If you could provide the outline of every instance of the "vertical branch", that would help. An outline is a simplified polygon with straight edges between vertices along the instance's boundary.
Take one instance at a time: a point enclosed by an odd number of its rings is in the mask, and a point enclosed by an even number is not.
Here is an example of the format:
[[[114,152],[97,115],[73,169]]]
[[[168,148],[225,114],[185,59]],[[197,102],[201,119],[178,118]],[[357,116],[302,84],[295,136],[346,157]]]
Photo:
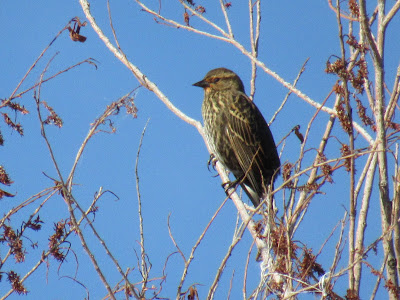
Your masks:
[[[355,184],[355,171],[354,156],[350,156],[350,192],[349,199],[350,205],[350,209],[349,238],[349,266],[353,266],[349,270],[349,290],[352,291],[358,295],[358,290],[355,290],[354,273],[354,257],[355,233],[356,211],[356,202],[354,190]],[[350,104],[347,72],[342,77],[342,84],[344,92],[343,98],[345,103],[346,111],[347,116],[349,124],[352,124],[352,109]],[[341,53],[342,65],[346,67],[346,56],[343,38],[343,29],[341,21],[340,8],[340,2],[341,1],[337,0],[337,18],[339,33],[339,38]],[[355,153],[354,152],[354,139],[353,126],[351,125],[345,128],[349,136],[349,149],[351,154]]]
[[[386,107],[385,103],[384,80],[384,49],[385,33],[388,22],[385,22],[385,0],[378,0],[378,12],[377,39],[376,44],[372,38],[371,29],[368,22],[366,11],[366,0],[360,0],[360,13],[361,25],[363,32],[367,37],[372,53],[375,76],[375,100],[374,115],[376,123],[376,129],[377,135],[376,140],[379,171],[379,185],[382,223],[382,232],[388,232],[391,223],[392,209],[392,204],[389,198],[388,170],[386,146],[387,143],[386,138],[385,113]],[[383,245],[384,251],[387,256],[387,260],[386,271],[388,278],[393,286],[390,293],[390,298],[394,299],[398,297],[393,291],[398,289],[398,272],[396,269],[397,264],[394,249],[392,235],[390,234],[383,238]]]
[[[136,158],[135,167],[136,182],[136,186],[138,201],[138,210],[139,220],[140,236],[141,258],[141,273],[143,278],[142,287],[142,292],[141,296],[144,298],[149,274],[149,269],[147,265],[146,258],[144,234],[143,223],[142,207],[141,202],[141,196],[139,186],[139,175],[138,171],[139,157],[140,153],[145,132],[150,119],[148,119],[142,132],[141,138],[140,140]]]
[[[369,157],[365,167],[366,171],[366,179],[364,185],[364,191],[361,203],[356,233],[355,246],[354,261],[357,262],[352,269],[354,270],[354,288],[357,292],[360,290],[361,278],[362,264],[362,260],[364,245],[364,237],[367,224],[367,219],[369,208],[370,199],[372,191],[375,174],[376,167],[377,163],[377,153],[371,153]]]
[[[400,178],[399,153],[399,147],[397,143],[396,147],[395,156],[396,165],[395,163],[394,187],[393,207],[392,224],[394,228],[394,249],[396,257],[397,265],[397,272],[400,272],[400,230],[398,222],[399,222],[400,206]]]
[[[250,22],[249,20],[250,26],[250,41],[252,53],[252,54],[255,59],[258,55],[258,50],[260,30],[261,16],[261,12],[260,1],[258,0],[256,2],[256,8],[257,18],[255,26],[255,33],[254,30],[254,5],[252,1],[253,0],[249,0],[249,12]],[[255,89],[256,91],[255,84],[257,67],[255,62],[252,59],[251,64],[252,68],[251,75],[251,85],[250,96],[249,94],[250,99],[254,99]]]

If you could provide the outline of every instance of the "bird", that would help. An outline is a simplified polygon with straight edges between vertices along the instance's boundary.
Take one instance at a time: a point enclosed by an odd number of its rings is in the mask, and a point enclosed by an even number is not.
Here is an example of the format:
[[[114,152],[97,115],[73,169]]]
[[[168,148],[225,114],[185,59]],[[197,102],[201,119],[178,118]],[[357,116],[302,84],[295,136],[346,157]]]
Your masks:
[[[208,72],[202,80],[193,84],[204,89],[204,99],[202,105],[202,114],[206,139],[211,149],[212,155],[237,178],[230,187],[239,183],[255,207],[257,207],[265,197],[268,190],[268,186],[272,185],[280,172],[280,160],[273,136],[268,125],[260,111],[250,98],[246,95],[243,83],[239,76],[234,72],[225,68],[217,68]]]

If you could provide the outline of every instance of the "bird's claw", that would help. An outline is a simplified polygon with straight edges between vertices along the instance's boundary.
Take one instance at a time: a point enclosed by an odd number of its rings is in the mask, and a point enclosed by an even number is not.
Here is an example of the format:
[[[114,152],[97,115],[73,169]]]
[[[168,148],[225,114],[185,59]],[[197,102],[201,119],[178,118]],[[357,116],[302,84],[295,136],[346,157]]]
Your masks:
[[[216,169],[216,164],[218,160],[217,159],[213,153],[211,153],[209,159],[207,163],[207,167],[209,171],[211,171],[210,168],[210,164],[215,172]]]
[[[223,187],[226,194],[229,195],[228,190],[232,188],[236,189],[237,186],[239,182],[238,180],[233,180],[235,181],[229,181],[221,184],[222,188]]]

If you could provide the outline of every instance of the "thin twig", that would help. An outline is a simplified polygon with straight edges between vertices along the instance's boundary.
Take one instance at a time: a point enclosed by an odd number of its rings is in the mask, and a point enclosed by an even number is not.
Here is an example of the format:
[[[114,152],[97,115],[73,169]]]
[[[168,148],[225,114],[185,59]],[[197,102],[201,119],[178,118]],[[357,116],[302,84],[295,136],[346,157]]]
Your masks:
[[[136,186],[138,201],[138,209],[139,221],[140,235],[141,257],[141,268],[143,276],[143,280],[142,289],[143,293],[145,292],[148,278],[149,274],[147,266],[146,259],[144,232],[143,222],[142,207],[141,196],[139,186],[139,175],[138,171],[139,157],[141,149],[144,136],[150,119],[148,119],[142,132],[137,153],[135,167],[136,182]]]

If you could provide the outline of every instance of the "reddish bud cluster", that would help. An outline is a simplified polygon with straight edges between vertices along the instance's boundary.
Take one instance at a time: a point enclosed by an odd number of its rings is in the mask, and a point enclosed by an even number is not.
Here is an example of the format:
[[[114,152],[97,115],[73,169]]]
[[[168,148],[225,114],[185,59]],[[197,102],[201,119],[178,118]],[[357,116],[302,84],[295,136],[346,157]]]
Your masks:
[[[355,49],[361,50],[359,51],[364,54],[370,49],[364,44],[362,44],[358,43],[357,39],[352,35],[349,35],[347,40],[346,43]]]
[[[188,13],[185,11],[184,14],[184,21],[187,26],[190,26],[189,23],[190,18]]]
[[[322,276],[325,272],[320,264],[316,262],[316,256],[312,253],[312,249],[310,249],[305,246],[299,246],[299,243],[293,241],[287,238],[288,231],[282,223],[270,232],[269,238],[274,255],[275,267],[276,265],[275,272],[298,278],[300,283],[305,287],[311,287],[311,281],[317,276]],[[278,290],[282,289],[282,282],[269,282],[270,287],[274,290]],[[311,290],[311,292],[319,293],[319,290]],[[298,254],[299,250],[302,250],[301,255]],[[294,268],[290,268],[292,264],[294,264]]]
[[[9,126],[14,130],[18,132],[22,137],[23,135],[23,130],[22,125],[18,123],[14,123],[8,115],[9,114],[3,113],[2,114],[4,118],[5,123]]]
[[[65,221],[61,221],[57,223],[56,223],[54,227],[55,232],[49,239],[49,247],[51,255],[58,261],[63,262],[65,258],[65,254],[61,251],[59,243],[65,237],[66,231],[65,229],[66,223]]]
[[[275,255],[275,259],[277,262],[277,267],[276,271],[283,274],[289,274],[287,269],[288,265],[286,263],[288,255],[289,254],[291,258],[295,259],[297,256],[296,251],[299,247],[291,240],[289,240],[289,245],[286,236],[286,229],[282,223],[280,226],[273,230],[272,230],[269,238],[272,246],[272,249]]]
[[[49,112],[50,114],[43,123],[47,125],[48,124],[53,124],[60,128],[62,127],[63,123],[62,119],[59,117],[53,109],[53,108],[48,105],[46,101],[42,101],[42,103]]]
[[[196,7],[195,10],[196,11],[201,14],[203,14],[207,11],[206,10],[203,6],[200,5]]]
[[[345,132],[350,133],[352,132],[352,125],[349,117],[345,111],[344,106],[344,100],[340,100],[336,107],[335,108],[341,125]]]
[[[329,74],[336,74],[340,77],[342,78],[346,78],[348,77],[348,73],[346,69],[347,62],[339,58],[338,57],[336,61],[332,63],[328,60],[326,63],[326,67],[325,72]]]
[[[311,183],[307,183],[307,184],[302,186],[298,186],[297,189],[299,191],[308,191],[306,192],[314,191],[318,191],[318,189],[320,185],[316,182],[315,181]]]
[[[8,186],[12,184],[13,182],[13,180],[12,182],[9,176],[6,172],[3,166],[0,165],[0,183],[5,184],[3,185],[8,185]]]
[[[349,8],[352,14],[353,15],[358,18],[359,18],[360,14],[359,8],[358,4],[356,0],[349,0]]]
[[[362,104],[361,100],[357,98],[356,97],[357,108],[357,112],[360,118],[365,125],[370,126],[374,125],[374,121],[368,116],[366,114],[366,109]]]
[[[23,285],[18,274],[13,271],[11,271],[7,273],[7,279],[11,284],[14,291],[18,294],[27,294],[28,292]]]
[[[364,90],[364,85],[363,87],[366,78],[368,78],[368,71],[366,63],[364,59],[360,58],[355,64],[355,69],[357,69],[357,75],[354,76],[353,70],[351,73],[351,79],[350,81],[352,85],[357,91],[358,93],[362,94]]]
[[[25,259],[25,255],[26,251],[23,247],[23,243],[17,230],[17,234],[11,227],[4,224],[3,225],[2,227],[4,231],[0,239],[1,244],[2,243],[6,242],[10,248],[10,253],[15,256],[14,257],[17,263],[22,263]]]
[[[313,254],[311,249],[308,249],[304,247],[303,250],[303,256],[298,267],[298,272],[303,275],[302,280],[304,280],[309,281],[314,275],[314,273],[318,274],[318,276],[322,276],[325,272],[322,267],[321,265],[316,262],[316,256]],[[303,288],[304,287],[308,286],[308,284],[303,284]]]
[[[396,284],[394,284],[390,279],[388,280],[387,280],[384,286],[387,290],[389,290],[391,294],[396,296],[396,299],[399,299],[400,297],[400,291]]]
[[[332,183],[333,181],[331,176],[333,172],[332,171],[332,167],[328,164],[323,164],[321,167],[322,174],[323,174],[328,182]],[[323,163],[327,161],[325,154],[321,152],[318,152],[318,163]]]
[[[347,62],[345,62],[341,59],[337,59],[336,61],[332,63],[327,60],[325,72],[329,74],[336,74],[343,80],[349,81],[352,85],[357,91],[359,94],[363,93],[364,89],[363,85],[368,75],[367,65],[366,65],[365,59],[361,58],[357,61],[356,61],[352,69],[347,70]],[[357,70],[355,75],[354,70]]]
[[[349,146],[345,144],[342,144],[341,151],[342,156],[349,156],[351,154]],[[345,159],[345,163],[346,171],[350,172],[351,168],[351,158],[349,157]]]
[[[26,228],[29,228],[35,231],[39,231],[41,229],[43,221],[41,221],[40,216],[39,218],[39,214],[36,219],[32,220],[29,220],[25,225]]]
[[[27,114],[30,112],[24,108],[25,107],[20,105],[20,104],[12,102],[12,101],[5,100],[1,100],[1,104],[12,109],[13,110],[17,112],[19,112],[23,114]]]
[[[294,165],[290,163],[285,163],[282,168],[282,176],[284,181],[287,181],[291,176],[292,170],[294,167]],[[289,187],[287,188],[293,187],[293,181],[289,181],[291,182],[287,183],[285,187]]]

